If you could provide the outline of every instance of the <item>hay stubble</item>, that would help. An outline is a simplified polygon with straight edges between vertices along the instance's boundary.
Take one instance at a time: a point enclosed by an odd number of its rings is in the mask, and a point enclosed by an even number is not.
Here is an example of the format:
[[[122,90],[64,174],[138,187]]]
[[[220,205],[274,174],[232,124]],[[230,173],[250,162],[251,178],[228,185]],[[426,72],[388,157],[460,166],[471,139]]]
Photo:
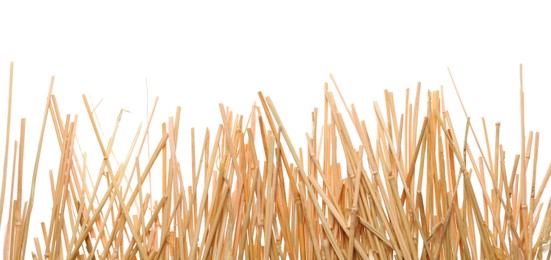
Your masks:
[[[156,99],[145,128],[137,128],[123,161],[114,160],[112,150],[122,111],[107,142],[101,138],[97,117],[86,96],[82,99],[87,112],[83,117],[61,116],[51,80],[31,182],[29,200],[22,198],[24,155],[25,148],[25,119],[21,120],[20,139],[14,142],[10,136],[13,69],[12,63],[7,101],[7,128],[2,180],[1,203],[9,196],[8,208],[0,207],[0,221],[6,217],[7,225],[2,227],[5,259],[23,259],[29,245],[34,259],[235,259],[359,259],[445,259],[456,258],[517,259],[550,258],[551,213],[546,188],[551,172],[551,165],[544,174],[537,170],[540,133],[526,135],[524,125],[524,98],[521,67],[520,107],[521,151],[514,159],[510,169],[500,138],[500,124],[496,122],[493,140],[483,119],[483,136],[477,134],[463,106],[467,125],[455,125],[445,107],[441,91],[429,91],[426,96],[426,113],[422,112],[422,92],[419,84],[412,98],[406,89],[404,111],[398,113],[393,92],[385,91],[384,104],[374,103],[375,117],[367,121],[360,119],[354,105],[348,105],[334,79],[330,77],[339,97],[339,103],[326,83],[324,90],[323,111],[313,110],[312,127],[306,135],[306,146],[299,148],[289,134],[273,100],[259,92],[259,105],[254,105],[248,117],[238,116],[220,104],[221,124],[212,132],[207,129],[201,143],[197,141],[195,129],[191,130],[191,158],[181,158],[178,152],[180,109],[161,126],[162,133],[151,155],[142,155],[157,103]],[[56,138],[59,146],[45,149],[60,149],[59,168],[49,172],[52,207],[49,217],[41,213],[41,236],[29,238],[29,223],[35,201],[35,188],[39,165],[43,138]],[[77,149],[78,121],[90,121],[98,150],[81,152]],[[100,169],[89,169],[89,153],[97,153],[103,158]],[[53,123],[56,136],[44,136],[47,119]],[[38,194],[42,201],[48,194]]]

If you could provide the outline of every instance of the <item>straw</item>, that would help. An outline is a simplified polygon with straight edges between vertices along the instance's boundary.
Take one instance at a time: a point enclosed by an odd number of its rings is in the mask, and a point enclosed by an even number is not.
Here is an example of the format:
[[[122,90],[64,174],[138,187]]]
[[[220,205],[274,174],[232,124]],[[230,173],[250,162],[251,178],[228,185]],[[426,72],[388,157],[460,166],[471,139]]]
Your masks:
[[[384,91],[383,103],[373,102],[374,117],[362,121],[356,106],[347,102],[333,75],[328,75],[332,85],[323,84],[323,109],[314,108],[311,114],[311,128],[303,136],[304,146],[297,147],[286,123],[293,115],[279,114],[274,101],[260,92],[248,115],[240,115],[219,103],[220,121],[214,136],[207,127],[203,137],[192,127],[189,143],[179,142],[181,116],[188,116],[180,108],[157,125],[154,116],[159,98],[147,112],[145,131],[139,125],[132,136],[119,130],[128,122],[122,120],[123,110],[119,111],[110,136],[104,136],[99,115],[86,97],[82,96],[85,109],[95,138],[80,135],[83,126],[76,115],[62,116],[56,97],[52,94],[53,76],[50,84],[33,172],[30,199],[25,201],[22,195],[28,186],[24,154],[31,144],[25,137],[31,134],[25,118],[21,120],[19,140],[11,140],[10,129],[13,67],[11,63],[6,141],[14,144],[13,151],[5,147],[1,202],[6,192],[10,193],[4,233],[4,259],[25,259],[27,244],[32,243],[31,255],[33,259],[368,259],[409,259],[542,259],[549,256],[551,213],[547,188],[551,173],[551,163],[545,173],[541,172],[540,133],[525,130],[523,75],[520,67],[521,152],[506,157],[501,124],[495,123],[495,137],[483,117],[479,139],[448,68],[466,123],[458,128],[444,100],[444,87],[421,96],[421,83],[417,83],[414,96],[408,88],[402,98],[389,90]],[[50,190],[45,194],[36,193],[42,201],[52,200],[51,211],[32,216],[37,174],[48,174]],[[40,155],[50,149],[60,156],[54,169],[43,170],[39,165]],[[122,157],[114,151],[121,134],[134,138]],[[152,153],[142,157],[145,140],[156,138],[157,145]],[[7,188],[9,152],[13,154],[11,186]],[[34,235],[30,222],[40,218],[40,235]],[[78,143],[87,140],[98,143],[86,152]],[[42,148],[42,141],[48,138],[56,138],[57,145]],[[190,152],[189,158],[181,157],[182,148]],[[100,155],[100,161],[94,161],[90,154]],[[45,125],[49,113],[53,125]],[[196,138],[204,138],[202,144],[196,144]],[[52,127],[51,136],[46,135],[48,127]]]

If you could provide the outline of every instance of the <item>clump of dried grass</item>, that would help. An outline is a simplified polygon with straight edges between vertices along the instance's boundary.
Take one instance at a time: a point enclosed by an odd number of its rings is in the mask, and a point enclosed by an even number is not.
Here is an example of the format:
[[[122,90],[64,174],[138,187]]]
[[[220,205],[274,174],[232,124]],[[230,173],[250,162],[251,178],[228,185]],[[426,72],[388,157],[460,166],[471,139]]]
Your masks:
[[[20,139],[10,151],[11,100],[13,71],[11,64],[1,201],[4,206],[9,165],[8,154],[13,154],[11,185],[9,189],[9,208],[0,208],[0,217],[6,216],[4,259],[24,259],[28,241],[34,242],[32,257],[36,259],[134,259],[235,259],[285,258],[290,259],[388,259],[392,258],[417,259],[483,258],[488,259],[527,259],[549,257],[551,219],[550,199],[543,196],[551,171],[550,166],[539,185],[535,183],[539,133],[525,137],[523,91],[521,86],[521,106],[522,152],[515,157],[513,169],[506,168],[505,153],[500,141],[500,124],[496,124],[494,141],[489,139],[484,123],[484,136],[477,136],[468,119],[464,132],[458,132],[443,104],[440,91],[428,92],[426,114],[420,111],[421,90],[419,85],[412,100],[406,91],[405,111],[397,113],[393,93],[385,91],[384,108],[374,103],[375,119],[368,122],[359,119],[354,105],[345,103],[336,84],[340,105],[326,84],[322,113],[315,109],[312,114],[312,128],[306,136],[307,146],[296,149],[272,100],[259,92],[260,106],[254,106],[248,118],[236,115],[220,104],[221,124],[213,133],[207,131],[200,146],[196,146],[195,130],[191,134],[191,171],[184,171],[176,154],[178,141],[180,109],[162,125],[162,134],[153,153],[145,160],[140,160],[153,112],[144,131],[138,129],[123,162],[115,163],[111,155],[112,143],[116,136],[116,127],[107,143],[101,139],[96,119],[85,95],[83,101],[94,132],[99,154],[104,158],[101,169],[88,169],[86,155],[78,153],[75,144],[77,117],[62,117],[50,84],[28,200],[21,197],[23,186],[22,171],[25,142],[25,118],[21,122]],[[42,215],[42,237],[29,238],[29,221],[35,201],[35,185],[43,138],[45,126],[48,119],[53,123],[61,154],[57,174],[49,173],[53,207],[50,219]],[[145,182],[151,178],[153,165],[160,165],[160,178],[153,188],[161,191],[161,197],[154,197]],[[476,142],[459,142],[458,133],[466,141],[471,135]],[[191,175],[192,183],[185,183],[183,175]],[[368,124],[376,126],[376,132],[368,132]],[[344,115],[337,107],[345,107]]]

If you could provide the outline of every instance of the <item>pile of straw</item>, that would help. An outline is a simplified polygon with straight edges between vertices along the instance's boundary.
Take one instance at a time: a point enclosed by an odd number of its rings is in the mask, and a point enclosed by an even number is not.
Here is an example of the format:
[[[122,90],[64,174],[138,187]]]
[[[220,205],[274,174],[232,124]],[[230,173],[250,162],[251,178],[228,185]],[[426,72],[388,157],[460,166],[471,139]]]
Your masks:
[[[384,107],[374,103],[376,117],[368,122],[359,119],[355,107],[345,102],[336,84],[337,99],[326,83],[323,110],[312,112],[312,127],[306,135],[307,146],[298,149],[285,128],[285,118],[280,118],[273,101],[259,92],[259,106],[254,106],[248,117],[237,116],[220,104],[221,124],[196,142],[195,131],[191,130],[191,160],[183,160],[175,153],[179,138],[180,109],[162,125],[163,133],[151,155],[144,159],[143,148],[154,112],[150,116],[144,131],[138,129],[124,159],[117,164],[110,153],[117,134],[116,127],[108,141],[102,140],[96,118],[85,95],[82,100],[87,112],[81,120],[90,120],[95,136],[85,137],[97,140],[97,150],[86,153],[99,153],[104,160],[99,170],[87,167],[86,155],[78,152],[75,143],[77,116],[63,116],[52,90],[54,79],[50,84],[31,183],[23,183],[22,172],[25,137],[25,119],[21,120],[20,141],[10,140],[13,65],[12,63],[8,99],[8,115],[1,197],[3,206],[8,185],[9,207],[0,208],[0,216],[8,221],[1,231],[5,234],[4,259],[25,259],[26,250],[31,250],[33,259],[285,259],[453,259],[529,259],[550,257],[551,211],[545,189],[551,173],[551,167],[536,185],[539,134],[530,132],[525,139],[522,84],[520,93],[522,148],[511,169],[506,167],[505,151],[500,142],[500,125],[496,123],[494,140],[490,140],[485,124],[482,134],[477,135],[468,120],[466,125],[455,125],[443,105],[440,91],[427,92],[426,109],[421,109],[422,96],[419,84],[411,100],[408,89],[405,99],[405,112],[396,112],[394,95],[386,90]],[[51,194],[35,194],[38,166],[44,138],[57,138],[60,153],[58,169],[50,171]],[[38,196],[42,200],[52,198],[53,207],[48,214],[41,214],[41,236],[29,238],[29,221]],[[53,123],[56,136],[43,136],[47,120]],[[157,198],[145,183],[155,178],[153,189],[160,191]],[[28,200],[22,198],[22,188],[31,189]],[[193,183],[183,182],[190,174]],[[368,126],[377,130],[368,133]]]

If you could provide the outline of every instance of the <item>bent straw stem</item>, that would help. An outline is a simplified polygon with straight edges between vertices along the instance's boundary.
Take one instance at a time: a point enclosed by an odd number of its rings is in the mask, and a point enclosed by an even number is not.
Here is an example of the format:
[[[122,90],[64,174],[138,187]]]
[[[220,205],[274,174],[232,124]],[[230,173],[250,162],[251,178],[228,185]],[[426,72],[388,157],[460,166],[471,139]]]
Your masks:
[[[45,129],[46,124],[50,105],[54,81],[54,76],[52,76],[50,80],[50,84],[47,96],[46,103],[44,111],[41,129],[37,151],[34,167],[32,178],[28,208],[26,214],[25,218],[24,227],[23,241],[27,241],[27,237],[29,228],[30,220],[33,208],[34,202],[36,182],[37,177],[40,158],[42,147]],[[22,259],[26,258],[25,257],[26,249],[26,243],[24,243],[22,250]]]

